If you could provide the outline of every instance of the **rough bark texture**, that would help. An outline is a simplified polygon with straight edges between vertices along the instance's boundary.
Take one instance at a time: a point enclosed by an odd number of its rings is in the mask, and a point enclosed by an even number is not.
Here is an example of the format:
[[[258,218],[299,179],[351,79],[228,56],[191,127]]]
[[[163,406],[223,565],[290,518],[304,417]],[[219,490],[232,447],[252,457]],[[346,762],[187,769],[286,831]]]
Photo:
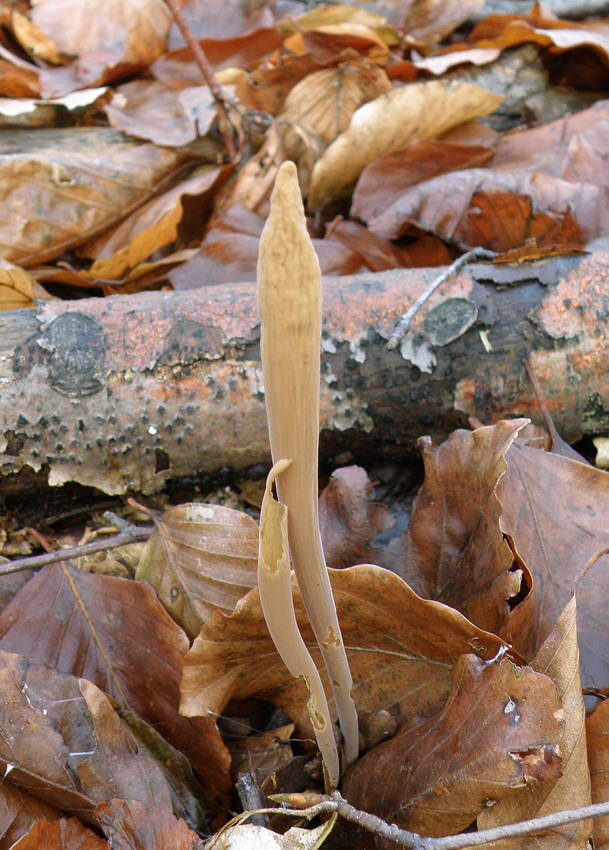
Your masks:
[[[0,314],[0,458],[0,471],[6,490],[18,488],[35,470],[44,473],[52,485],[74,480],[110,493],[159,490],[167,479],[230,466],[238,469],[269,460],[254,283],[217,286],[186,292],[157,292],[41,305],[39,309]],[[475,264],[444,284],[416,318],[400,349],[387,352],[386,342],[397,319],[441,270],[402,270],[324,280],[324,320],[322,336],[321,451],[327,460],[349,449],[356,459],[394,458],[414,449],[417,437],[429,433],[438,441],[473,415],[484,422],[524,415],[538,419],[534,395],[522,361],[529,352],[559,430],[570,441],[584,434],[609,433],[609,241],[598,241],[585,255],[510,265]]]

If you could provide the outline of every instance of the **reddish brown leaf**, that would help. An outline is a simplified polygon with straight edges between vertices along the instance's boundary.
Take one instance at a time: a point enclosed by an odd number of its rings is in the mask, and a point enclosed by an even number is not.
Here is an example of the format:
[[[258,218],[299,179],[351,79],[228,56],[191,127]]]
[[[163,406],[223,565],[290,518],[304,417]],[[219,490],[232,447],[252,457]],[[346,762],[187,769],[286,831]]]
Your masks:
[[[29,832],[13,845],[14,850],[67,850],[109,850],[110,844],[101,838],[75,818],[70,818],[52,821],[41,819],[34,825]]]
[[[606,555],[597,560],[609,547],[609,531],[606,520],[609,515],[609,476],[606,472],[562,456],[514,444],[507,455],[508,469],[498,491],[503,508],[501,528],[511,541],[515,551],[532,573],[534,585],[535,611],[531,613],[538,647],[551,630],[577,585],[582,684],[603,687],[609,680],[609,660],[605,651],[606,626],[605,601],[609,591]]]
[[[89,679],[116,699],[123,708],[137,712],[148,721],[178,749],[186,754],[201,776],[204,786],[213,799],[228,788],[228,755],[215,728],[213,719],[192,721],[178,715],[179,687],[183,657],[188,649],[188,640],[184,632],[170,619],[150,586],[129,580],[80,572],[65,565],[56,564],[45,568],[21,589],[0,616],[0,648],[27,656],[33,662],[52,665],[63,671]]]
[[[55,820],[62,817],[62,812],[58,809],[28,793],[22,791],[8,781],[4,781],[0,788],[0,850],[9,850],[19,838],[28,833],[34,824],[43,819],[47,821]]]
[[[332,227],[327,239],[329,241],[338,242],[346,248],[356,252],[371,271],[381,271],[394,268],[410,266],[410,256],[407,249],[396,246],[388,240],[370,232],[365,226],[353,221],[342,221]]]
[[[562,726],[556,716],[560,706],[556,688],[549,678],[528,668],[520,669],[504,659],[497,663],[484,663],[477,656],[465,655],[454,666],[452,691],[442,711],[425,722],[407,726],[392,739],[377,746],[348,771],[343,782],[343,793],[352,804],[401,827],[424,835],[439,836],[458,832],[468,826],[479,812],[505,798],[516,788],[539,786],[547,792],[560,775],[561,763],[558,746]],[[391,842],[379,843],[379,847],[392,847]]]
[[[570,249],[583,240],[588,241],[606,232],[609,227],[605,197],[607,190],[605,159],[608,149],[609,103],[602,101],[586,110],[537,128],[517,130],[503,136],[487,169],[468,168],[423,181],[406,189],[383,210],[366,219],[371,231],[395,239],[413,224],[463,246],[482,245],[501,251],[521,246],[527,239],[534,239],[537,247],[565,246]]]
[[[591,784],[591,798],[593,803],[600,803],[609,801],[609,700],[603,700],[586,720],[586,733]],[[593,832],[594,846],[597,850],[606,849],[609,845],[609,816],[594,818]]]
[[[557,687],[564,724],[559,743],[562,766],[560,776],[552,787],[545,787],[535,782],[500,801],[497,805],[483,810],[478,819],[478,828],[484,829],[541,816],[571,808],[590,805],[590,776],[586,753],[585,710],[581,690],[577,636],[575,599],[572,599],[560,616],[553,631],[544,643],[531,664],[532,669],[549,677]],[[545,834],[527,838],[521,837],[496,843],[497,850],[554,850],[558,847],[576,850],[587,847],[592,825],[590,821],[580,821],[549,831]]]
[[[497,485],[507,469],[505,454],[525,420],[512,420],[470,431],[456,430],[445,443],[434,448],[429,441],[421,441],[425,468],[425,480],[412,512],[405,572],[405,577],[419,593],[455,607],[481,627],[511,639],[518,636],[518,649],[524,652],[527,647],[527,633],[511,634],[509,601],[519,593],[521,581],[520,570],[514,570],[513,555],[505,541],[499,524],[501,506],[496,494]]]
[[[153,807],[132,799],[113,799],[96,806],[95,813],[113,850],[160,850],[164,848],[175,850],[193,850],[201,841],[199,835],[188,827],[184,821],[177,818],[169,811]]]
[[[334,568],[346,567],[372,560],[373,551],[370,543],[373,537],[393,525],[393,519],[390,512],[385,506],[371,501],[372,485],[364,469],[355,465],[335,470],[320,497],[319,504],[319,520],[324,552],[328,565]]]
[[[96,803],[114,797],[130,796],[171,811],[171,792],[161,769],[146,752],[138,748],[136,740],[114,709],[108,697],[91,683],[30,662],[21,656],[0,650],[0,685],[4,698],[0,706],[0,761],[3,773],[18,787],[63,810],[83,816],[95,824],[93,808]]]

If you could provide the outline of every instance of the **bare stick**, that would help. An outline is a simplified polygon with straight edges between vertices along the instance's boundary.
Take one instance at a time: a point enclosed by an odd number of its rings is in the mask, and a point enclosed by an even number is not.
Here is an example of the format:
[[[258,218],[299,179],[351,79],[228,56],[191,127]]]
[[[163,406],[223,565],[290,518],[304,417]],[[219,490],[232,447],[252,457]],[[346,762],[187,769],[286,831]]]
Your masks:
[[[396,348],[409,330],[412,320],[420,308],[431,296],[451,275],[455,273],[464,265],[472,259],[493,259],[498,254],[482,247],[475,247],[461,256],[445,269],[443,273],[433,281],[431,285],[425,290],[402,317],[387,343],[387,349],[392,350]]]
[[[327,797],[319,796],[320,802],[303,809],[269,809],[263,810],[269,813],[279,812],[296,816],[303,816],[309,819],[325,813],[337,813],[345,819],[381,837],[393,842],[398,846],[419,850],[460,850],[464,848],[478,846],[498,840],[545,831],[578,821],[609,815],[609,801],[575,809],[564,810],[540,817],[477,832],[464,833],[437,838],[426,837],[404,830],[377,817],[353,807],[336,791]],[[272,799],[280,799],[282,795],[273,795]],[[312,795],[306,795],[310,800]]]
[[[150,537],[154,529],[150,527],[133,526],[127,523],[125,528],[115,536],[72,547],[62,549],[35,556],[29,556],[13,560],[0,565],[0,576],[28,569],[33,569],[64,560],[90,554],[96,552],[114,548]]]
[[[229,118],[226,102],[206,55],[203,49],[195,38],[181,11],[176,0],[166,0],[174,18],[187,44],[190,48],[214,99],[218,111],[220,128],[226,147],[229,159],[233,160],[236,154],[236,150],[232,131],[233,127]]]

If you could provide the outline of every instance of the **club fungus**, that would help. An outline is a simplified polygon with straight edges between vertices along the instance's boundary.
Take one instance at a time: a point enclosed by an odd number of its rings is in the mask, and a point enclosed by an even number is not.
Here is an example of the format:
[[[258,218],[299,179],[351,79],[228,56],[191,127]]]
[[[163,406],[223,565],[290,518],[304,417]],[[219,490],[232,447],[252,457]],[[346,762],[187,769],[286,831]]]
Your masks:
[[[327,669],[344,742],[345,763],[349,764],[358,757],[358,721],[351,694],[352,680],[340,629],[321,542],[318,517],[318,470],[321,301],[321,275],[318,261],[307,232],[303,206],[294,163],[285,162],[278,172],[271,200],[271,210],[261,237],[258,264],[258,307],[261,320],[261,351],[269,433],[274,469],[269,477],[274,479],[279,501],[286,507],[289,551],[305,608]],[[267,596],[270,570],[259,560],[259,584],[262,603],[272,637],[285,662],[297,651],[284,608]],[[292,463],[278,465],[284,459]],[[331,727],[329,716],[324,722]]]

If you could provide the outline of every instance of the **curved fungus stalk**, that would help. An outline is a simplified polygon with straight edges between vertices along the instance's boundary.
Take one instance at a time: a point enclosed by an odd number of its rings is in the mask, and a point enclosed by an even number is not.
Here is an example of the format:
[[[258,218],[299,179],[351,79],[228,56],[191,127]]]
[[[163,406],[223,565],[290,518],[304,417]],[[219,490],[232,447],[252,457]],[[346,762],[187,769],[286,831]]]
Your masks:
[[[318,261],[308,234],[295,164],[286,161],[279,169],[271,199],[271,210],[261,236],[258,263],[258,307],[261,320],[261,351],[269,433],[273,462],[288,458],[293,462],[276,479],[278,498],[288,509],[288,539],[293,566],[306,610],[328,672],[343,737],[346,764],[353,762],[358,755],[358,720],[351,694],[352,682],[322,547],[318,517],[318,462],[321,307],[321,275]]]

